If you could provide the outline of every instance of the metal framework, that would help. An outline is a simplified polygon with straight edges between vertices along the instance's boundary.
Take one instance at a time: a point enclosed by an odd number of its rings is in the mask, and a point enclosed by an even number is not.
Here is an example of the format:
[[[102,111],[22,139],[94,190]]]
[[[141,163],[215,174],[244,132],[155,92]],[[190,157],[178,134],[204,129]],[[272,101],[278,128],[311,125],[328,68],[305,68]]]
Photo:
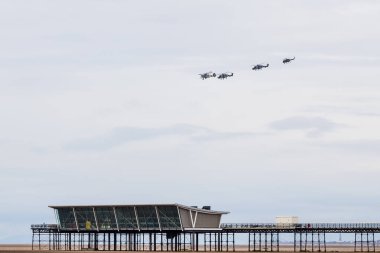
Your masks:
[[[55,212],[57,224],[32,225],[32,249],[45,250],[57,250],[76,251],[80,250],[147,251],[262,251],[278,252],[285,249],[280,243],[280,236],[284,234],[293,235],[292,250],[296,252],[316,251],[321,252],[327,252],[326,234],[342,233],[353,234],[355,239],[351,251],[376,251],[375,234],[380,233],[380,223],[241,223],[220,224],[221,216],[229,212],[213,211],[207,206],[202,208],[192,207],[176,204],[164,204],[162,205],[128,205],[98,206],[52,206]]]
[[[236,241],[239,241],[239,251],[281,251],[280,234],[293,234],[293,252],[323,252],[327,252],[326,234],[337,233],[347,233],[354,234],[355,239],[352,251],[367,252],[376,251],[375,234],[380,233],[380,223],[354,223],[346,224],[334,223],[326,224],[316,224],[300,224],[290,225],[268,224],[222,224],[219,230],[209,230],[205,229],[188,231],[184,230],[140,230],[136,231],[126,230],[107,230],[101,231],[93,230],[89,231],[65,230],[59,229],[58,225],[54,224],[32,225],[31,229],[33,233],[32,246],[33,250],[65,250],[69,251],[86,250],[142,251],[237,251]],[[249,236],[246,245],[237,239],[242,235]]]

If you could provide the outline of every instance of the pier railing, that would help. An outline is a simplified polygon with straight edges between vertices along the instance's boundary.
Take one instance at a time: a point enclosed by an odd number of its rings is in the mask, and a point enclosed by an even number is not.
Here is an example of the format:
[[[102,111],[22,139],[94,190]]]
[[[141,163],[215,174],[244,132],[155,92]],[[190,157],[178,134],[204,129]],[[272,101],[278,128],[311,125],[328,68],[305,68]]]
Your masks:
[[[222,229],[360,229],[358,228],[367,229],[380,229],[380,223],[298,223],[294,224],[280,223],[225,223],[220,225]]]
[[[57,229],[58,227],[58,225],[56,224],[32,224],[31,227],[31,229]]]
[[[207,252],[235,251],[235,243],[239,241],[239,251],[251,252],[256,251],[280,252],[280,235],[294,233],[292,251],[299,252],[327,251],[326,234],[341,233],[349,233],[354,235],[354,243],[348,246],[352,252],[362,251],[371,252],[376,252],[376,237],[380,232],[380,223],[296,223],[292,224],[276,223],[224,223],[219,230],[209,230],[205,229],[193,231],[180,231],[176,230],[168,231],[141,231],[137,230],[131,231],[97,231],[59,230],[57,224],[40,224],[32,225],[32,249],[45,250],[63,250],[70,251],[75,250],[140,251],[144,250],[155,251],[190,251],[194,252],[201,251]],[[290,248],[281,245],[288,253]]]

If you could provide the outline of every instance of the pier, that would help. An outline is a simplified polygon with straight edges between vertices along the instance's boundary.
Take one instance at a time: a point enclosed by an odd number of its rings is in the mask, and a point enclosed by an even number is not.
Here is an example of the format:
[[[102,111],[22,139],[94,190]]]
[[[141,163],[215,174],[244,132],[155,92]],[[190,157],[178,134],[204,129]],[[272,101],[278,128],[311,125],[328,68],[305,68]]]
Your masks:
[[[277,252],[281,251],[308,252],[325,252],[329,251],[326,241],[326,234],[353,234],[354,242],[350,250],[354,252],[376,252],[376,246],[375,235],[380,233],[380,223],[300,223],[292,224],[270,223],[220,223],[221,216],[229,212],[213,211],[208,207],[201,208],[172,204],[170,205],[150,205],[100,206],[52,207],[55,211],[57,219],[57,224],[46,224],[32,225],[32,250],[56,250],[77,251],[86,250],[111,251],[218,251]],[[291,245],[286,247],[280,244],[280,237],[286,234],[293,240]]]

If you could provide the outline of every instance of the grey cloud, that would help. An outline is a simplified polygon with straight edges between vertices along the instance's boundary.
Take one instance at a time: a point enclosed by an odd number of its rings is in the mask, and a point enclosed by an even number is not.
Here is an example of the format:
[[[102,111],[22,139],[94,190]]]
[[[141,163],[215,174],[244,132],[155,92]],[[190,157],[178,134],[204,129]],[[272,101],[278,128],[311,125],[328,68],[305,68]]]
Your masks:
[[[307,136],[312,137],[316,137],[324,133],[333,131],[341,125],[333,122],[327,119],[320,117],[305,117],[300,116],[296,117],[292,117],[273,122],[269,125],[274,129],[281,131],[294,130],[307,130]]]
[[[329,148],[338,149],[343,151],[352,152],[356,154],[358,153],[371,154],[378,154],[380,151],[380,139],[372,139],[374,140],[366,139],[361,139],[361,140],[339,141],[330,142],[326,142],[318,144],[320,146],[324,148]]]
[[[359,63],[361,64],[368,65],[373,64],[378,65],[380,61],[380,57],[369,55],[363,55],[365,56],[357,55],[351,55],[353,54],[348,55],[347,53],[343,54],[324,53],[321,53],[317,54],[306,54],[303,56],[305,61],[310,61],[314,63],[321,64],[355,64],[355,65]]]
[[[92,138],[77,140],[64,145],[64,149],[69,150],[104,150],[119,146],[129,142],[142,141],[167,136],[185,136],[194,141],[207,141],[229,139],[247,136],[253,136],[257,134],[246,132],[219,132],[203,127],[184,124],[173,125],[173,126],[157,128],[126,127],[114,128],[104,135],[98,136]]]
[[[322,105],[316,105],[312,106],[309,106],[305,107],[305,111],[308,112],[326,112],[337,113],[354,115],[359,116],[376,117],[380,117],[380,113],[376,112],[374,108],[368,108],[368,106],[365,107],[367,108],[359,108],[351,106],[342,106]]]

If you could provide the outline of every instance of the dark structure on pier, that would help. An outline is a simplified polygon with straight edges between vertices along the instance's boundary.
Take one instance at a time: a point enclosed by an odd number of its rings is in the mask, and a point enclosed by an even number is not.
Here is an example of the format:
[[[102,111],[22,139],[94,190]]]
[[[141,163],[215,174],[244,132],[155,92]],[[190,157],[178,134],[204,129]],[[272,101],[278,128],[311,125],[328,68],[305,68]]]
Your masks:
[[[58,224],[32,225],[33,237],[32,241],[33,249],[46,250],[65,250],[69,251],[80,250],[152,251],[280,251],[280,234],[293,234],[293,251],[327,251],[326,242],[326,233],[350,233],[355,235],[354,251],[375,251],[375,234],[380,232],[380,223],[334,224],[284,224],[280,223],[268,224],[221,224],[221,216],[229,212],[213,211],[208,205],[201,208],[187,206],[176,204],[165,204],[163,205],[131,205],[65,206],[51,206],[54,210]],[[245,243],[240,242],[238,247],[236,243],[239,236],[243,236]]]

